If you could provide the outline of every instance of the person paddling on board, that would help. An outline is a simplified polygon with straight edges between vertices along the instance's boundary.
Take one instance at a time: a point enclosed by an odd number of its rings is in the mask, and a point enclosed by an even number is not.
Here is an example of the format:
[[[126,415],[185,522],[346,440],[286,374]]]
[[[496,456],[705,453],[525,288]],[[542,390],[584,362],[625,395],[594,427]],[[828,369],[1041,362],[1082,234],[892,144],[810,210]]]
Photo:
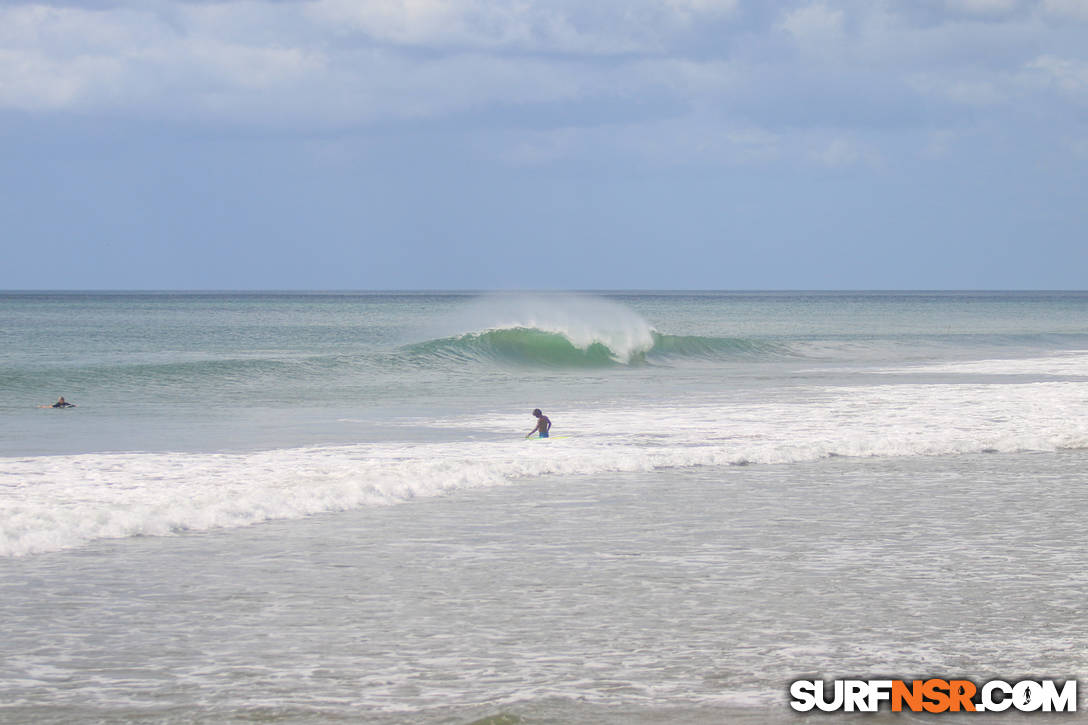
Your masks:
[[[551,425],[551,421],[547,416],[543,415],[540,409],[534,409],[531,414],[538,419],[536,427],[526,435],[526,440],[535,433],[539,433],[539,438],[548,438]]]
[[[66,401],[63,396],[60,396],[57,402],[52,405],[47,407],[55,408],[65,408],[76,407],[75,404],[70,403]],[[46,407],[48,406],[41,406]]]

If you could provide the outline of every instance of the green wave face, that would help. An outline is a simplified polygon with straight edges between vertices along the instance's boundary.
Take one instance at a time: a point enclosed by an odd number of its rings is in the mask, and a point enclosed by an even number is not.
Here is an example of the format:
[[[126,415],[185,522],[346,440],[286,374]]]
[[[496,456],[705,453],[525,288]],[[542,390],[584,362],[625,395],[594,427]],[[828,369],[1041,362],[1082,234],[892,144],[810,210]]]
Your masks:
[[[626,366],[686,359],[716,359],[740,356],[769,356],[786,354],[782,348],[772,344],[744,339],[665,335],[652,332],[653,343],[651,349],[628,351],[624,357],[600,340],[583,347],[576,345],[562,333],[519,327],[492,330],[427,341],[402,348],[412,362],[423,364],[436,361],[473,362],[489,361],[534,367],[597,367]]]
[[[405,349],[415,361],[425,362],[429,359],[440,359],[456,361],[494,361],[531,366],[564,367],[603,367],[621,364],[609,347],[599,342],[594,342],[584,349],[576,346],[563,334],[527,328],[508,328],[434,340],[409,346]]]

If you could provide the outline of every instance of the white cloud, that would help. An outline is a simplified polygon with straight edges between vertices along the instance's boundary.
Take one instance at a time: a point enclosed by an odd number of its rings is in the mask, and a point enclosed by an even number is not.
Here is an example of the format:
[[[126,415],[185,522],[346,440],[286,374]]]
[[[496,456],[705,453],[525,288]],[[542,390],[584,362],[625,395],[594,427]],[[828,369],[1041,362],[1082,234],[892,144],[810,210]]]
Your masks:
[[[307,6],[307,13],[311,18],[347,30],[359,31],[383,41],[408,45],[467,45],[475,47],[492,47],[527,40],[528,29],[514,6],[501,3],[485,6],[473,0],[376,0],[372,2],[358,2],[354,0],[317,0]]]
[[[580,158],[607,156],[639,160],[652,166],[707,167],[763,165],[789,159],[833,169],[856,167],[882,167],[884,159],[874,139],[822,130],[785,134],[766,128],[697,114],[663,121],[555,129],[507,134],[498,139],[491,137],[478,141],[481,148],[486,147],[503,161],[517,165],[545,165]]]
[[[1061,18],[1074,19],[1084,21],[1088,21],[1088,3],[1083,0],[1044,0],[1043,5],[1045,12]]]
[[[0,105],[30,110],[89,109],[103,107],[148,110],[147,106],[171,106],[194,102],[200,107],[199,96],[291,89],[322,72],[326,61],[320,53],[295,47],[247,43],[244,39],[234,42],[175,28],[154,14],[126,10],[90,11],[74,8],[17,7],[0,10],[0,27],[6,29],[0,39]]]
[[[166,15],[122,9],[107,11],[19,6],[0,9],[0,106],[30,110],[86,110],[108,106],[146,116],[186,117],[279,124],[309,123],[319,127],[387,118],[431,117],[475,108],[558,103],[580,99],[608,102],[640,102],[648,98],[682,98],[689,102],[722,93],[733,77],[725,62],[638,55],[605,65],[576,57],[494,52],[487,48],[447,48],[437,55],[409,53],[387,45],[329,42],[324,26],[296,28],[330,5],[283,6],[244,2],[179,6]],[[356,6],[365,22],[385,22],[385,31],[425,43],[430,34],[471,38],[465,8],[484,7],[468,0],[459,4],[434,0],[409,0]],[[507,43],[532,34],[512,19],[494,19]],[[460,13],[453,30],[441,21]],[[527,5],[508,5],[509,14]]]
[[[541,166],[567,159],[583,152],[585,131],[581,129],[571,128],[557,128],[544,131],[539,131],[501,134],[498,138],[493,136],[477,139],[477,145],[485,155],[492,156],[505,163],[516,166]]]
[[[681,10],[715,14],[728,14],[734,12],[737,8],[739,0],[666,0],[667,4],[673,7]]]
[[[657,122],[631,125],[614,131],[610,140],[602,139],[602,143],[612,143],[622,155],[640,158],[655,165],[742,165],[773,160],[779,156],[781,140],[776,133],[762,128],[721,119],[691,116]]]
[[[128,22],[117,24],[102,22],[102,15],[77,9],[60,9],[41,6],[15,6],[0,9],[0,105],[29,111],[65,109],[76,106],[97,105],[117,100],[118,95],[124,95],[126,62],[118,51],[134,41],[134,30]]]
[[[539,166],[587,157],[612,157],[634,159],[655,166],[735,166],[772,161],[781,157],[782,141],[779,135],[768,130],[695,115],[667,120],[577,127],[573,126],[537,131],[514,131],[478,138],[476,143],[480,152],[506,163],[521,166]]]
[[[730,15],[736,7],[739,0],[633,0],[600,2],[589,4],[567,0],[374,0],[363,3],[352,0],[317,0],[305,6],[308,17],[321,26],[341,34],[360,33],[371,39],[396,45],[452,49],[505,50],[600,55],[663,52],[670,33],[683,30],[697,17]]]
[[[947,0],[947,4],[950,9],[967,14],[982,16],[998,16],[1008,14],[1018,9],[1019,5],[1018,0]]]
[[[122,65],[115,59],[99,57],[80,57],[63,60],[58,60],[37,52],[0,50],[0,106],[30,111],[67,109],[89,101],[100,100],[111,87],[115,87],[123,71]]]
[[[681,15],[685,19],[692,19],[698,16],[727,16],[733,14],[738,8],[739,0],[665,0],[665,5]]]
[[[489,130],[507,123],[519,140],[505,144],[510,156],[534,163],[606,146],[639,158],[716,159],[726,164],[789,157],[825,164],[868,163],[880,155],[881,137],[862,145],[856,139],[879,127],[962,129],[973,124],[964,107],[985,107],[992,118],[1047,114],[1045,103],[1061,103],[1060,95],[1084,98],[1088,72],[1068,43],[1067,23],[1053,22],[1054,13],[1072,10],[1066,0],[1045,0],[1035,14],[1011,0],[958,0],[953,13],[944,0],[925,5],[817,0],[795,4],[778,13],[742,12],[737,0],[369,0],[158,2],[142,6],[134,1],[92,10],[73,6],[0,4],[0,110],[71,111],[271,126],[308,131],[408,118],[441,120],[463,112],[485,120]],[[982,23],[962,18],[968,12],[1009,15]],[[515,131],[521,125],[546,129],[535,135]]]
[[[880,161],[880,155],[857,140],[839,137],[828,140],[818,142],[818,146],[809,154],[810,159],[821,165],[833,168],[840,168],[862,164],[873,166],[878,165]]]
[[[824,49],[828,46],[840,43],[844,32],[844,12],[839,9],[832,9],[820,1],[799,8],[786,14],[780,22],[779,27],[787,32],[802,46],[815,49]]]
[[[717,97],[736,85],[739,80],[739,72],[733,64],[717,60],[702,61],[662,58],[633,61],[625,66],[626,72],[615,74],[612,82],[626,86],[622,89],[617,85],[611,86],[627,94],[636,93],[649,89],[674,93],[690,102],[697,102],[701,99]]]
[[[1008,81],[1007,77],[992,74],[984,75],[977,73],[936,73],[914,74],[907,79],[907,83],[914,89],[922,94],[940,97],[958,104],[973,106],[991,106],[1008,101],[1012,92],[1007,86]]]
[[[1080,94],[1088,89],[1088,62],[1049,55],[1043,55],[1027,64],[1027,68],[1042,77],[1048,85],[1053,85],[1070,94]]]

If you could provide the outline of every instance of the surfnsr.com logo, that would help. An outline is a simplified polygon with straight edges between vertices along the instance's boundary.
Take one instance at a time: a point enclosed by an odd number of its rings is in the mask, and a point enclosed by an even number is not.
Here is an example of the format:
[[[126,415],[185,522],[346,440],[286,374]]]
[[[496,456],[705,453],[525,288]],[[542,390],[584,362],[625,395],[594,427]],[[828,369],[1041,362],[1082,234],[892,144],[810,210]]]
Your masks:
[[[795,711],[806,712],[815,709],[826,712],[876,712],[886,705],[892,712],[904,711],[933,713],[956,712],[1001,712],[1011,709],[1022,712],[1075,712],[1077,707],[1077,680],[1023,680],[1012,683],[995,679],[977,686],[972,680],[931,678],[926,680],[848,679],[826,682],[819,680],[797,680],[790,684],[790,705]]]

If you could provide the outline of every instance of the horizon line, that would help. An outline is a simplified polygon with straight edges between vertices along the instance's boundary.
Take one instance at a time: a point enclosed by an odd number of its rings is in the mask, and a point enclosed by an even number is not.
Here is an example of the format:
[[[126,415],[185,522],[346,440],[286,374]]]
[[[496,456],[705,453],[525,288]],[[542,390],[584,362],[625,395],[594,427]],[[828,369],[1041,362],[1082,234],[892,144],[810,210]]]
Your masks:
[[[703,293],[971,293],[1085,293],[1088,289],[1058,288],[826,288],[624,288],[452,288],[330,288],[326,289],[306,288],[163,288],[156,289],[122,288],[22,288],[0,289],[0,294],[300,294],[422,294],[429,293],[452,294],[526,294],[663,293],[698,294]]]

